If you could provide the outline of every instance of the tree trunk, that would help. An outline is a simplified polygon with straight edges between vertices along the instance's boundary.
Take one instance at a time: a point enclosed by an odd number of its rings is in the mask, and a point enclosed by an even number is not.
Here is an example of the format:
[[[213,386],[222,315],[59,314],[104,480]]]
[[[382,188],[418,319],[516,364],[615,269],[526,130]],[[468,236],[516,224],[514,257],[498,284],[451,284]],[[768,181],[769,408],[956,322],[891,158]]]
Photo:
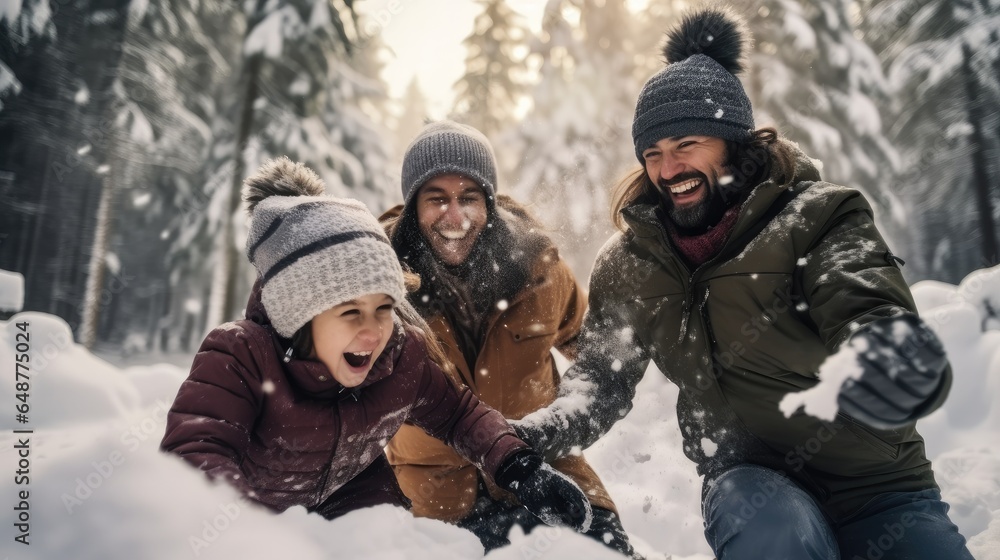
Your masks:
[[[218,260],[213,277],[207,328],[213,328],[220,323],[237,318],[238,303],[233,300],[239,278],[239,260],[241,256],[234,244],[235,231],[234,218],[240,207],[242,183],[245,171],[244,153],[254,124],[254,105],[259,95],[259,74],[262,62],[262,55],[258,53],[245,60],[240,83],[244,95],[241,103],[238,129],[233,154],[233,166],[228,200],[216,244],[215,256]],[[253,14],[247,26],[246,35],[248,36],[262,19],[264,0],[258,0]]]
[[[78,69],[89,83],[93,100],[87,107],[89,113],[83,116],[86,134],[93,139],[90,155],[101,186],[98,200],[90,255],[80,307],[81,318],[77,337],[86,348],[92,348],[97,338],[107,252],[113,219],[113,208],[117,182],[122,176],[117,164],[119,144],[118,127],[114,124],[118,96],[114,88],[121,60],[127,24],[128,0],[99,0],[89,4],[91,12],[102,10],[114,11],[115,17],[110,24],[87,24],[90,30],[82,35],[81,60],[94,61],[96,73],[88,75],[86,67]],[[99,42],[91,38],[96,34],[105,35]]]
[[[116,178],[113,170],[107,170],[103,176],[101,197],[98,206],[92,251],[87,279],[79,337],[80,343],[90,350],[93,346],[97,337],[97,328],[101,307],[101,295],[106,267],[106,258],[111,228],[112,218],[111,208],[113,204],[116,187]],[[107,154],[114,154],[116,143],[112,139]]]
[[[993,213],[987,155],[988,145],[983,128],[985,117],[979,98],[976,77],[971,65],[972,50],[968,43],[963,43],[963,67],[964,81],[969,102],[969,118],[972,129],[972,148],[973,186],[975,193],[982,239],[982,249],[983,265],[988,266],[997,262],[1000,253]]]

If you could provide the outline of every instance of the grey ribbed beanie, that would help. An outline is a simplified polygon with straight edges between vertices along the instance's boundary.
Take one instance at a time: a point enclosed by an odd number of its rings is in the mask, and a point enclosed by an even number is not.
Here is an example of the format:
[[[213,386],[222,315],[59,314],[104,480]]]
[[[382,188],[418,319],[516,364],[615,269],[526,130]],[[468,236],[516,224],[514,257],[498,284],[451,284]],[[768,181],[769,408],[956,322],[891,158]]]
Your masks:
[[[494,197],[497,189],[497,176],[495,155],[487,138],[475,128],[451,121],[440,121],[426,125],[408,147],[403,160],[401,183],[404,204],[408,205],[412,197],[423,184],[434,176],[446,173],[455,173],[467,176],[475,181],[486,193],[488,197]]]
[[[402,269],[383,229],[364,204],[356,200],[323,196],[324,186],[322,180],[302,164],[281,158],[267,162],[244,182],[243,196],[251,216],[246,248],[247,256],[260,275],[262,286],[262,303],[277,333],[288,338],[317,315],[337,305],[368,294],[385,293],[399,303],[404,302],[405,292]]]
[[[686,15],[680,25],[669,33],[663,50],[667,66],[647,81],[638,97],[632,129],[636,158],[643,164],[642,152],[663,138],[691,135],[705,135],[741,142],[747,141],[753,136],[754,122],[750,101],[737,75],[745,66],[744,55],[750,44],[750,35],[743,20],[729,11],[717,8],[710,8]]]

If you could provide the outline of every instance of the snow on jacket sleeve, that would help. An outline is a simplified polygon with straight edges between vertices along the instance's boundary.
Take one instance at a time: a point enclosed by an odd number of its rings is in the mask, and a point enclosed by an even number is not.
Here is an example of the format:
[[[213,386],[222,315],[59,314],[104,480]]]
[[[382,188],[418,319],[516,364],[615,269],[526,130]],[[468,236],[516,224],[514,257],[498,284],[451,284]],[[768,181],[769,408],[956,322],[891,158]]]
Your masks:
[[[457,387],[437,365],[427,356],[423,341],[417,335],[409,335],[406,346],[411,355],[406,361],[413,367],[421,368],[414,406],[408,419],[432,436],[443,441],[454,449],[464,458],[492,478],[504,460],[515,452],[528,447],[517,435],[501,414],[480,401],[468,387]]]
[[[195,357],[189,376],[182,384],[167,417],[166,433],[161,443],[161,450],[178,454],[189,463],[204,471],[212,478],[225,478],[246,494],[251,490],[240,472],[239,466],[249,443],[250,433],[263,401],[263,392],[260,374],[250,350],[248,333],[234,324],[228,324],[212,331],[206,338]]]
[[[649,363],[648,353],[634,331],[628,312],[637,282],[633,269],[634,259],[624,251],[624,242],[620,236],[615,236],[600,253],[592,273],[589,292],[589,305],[580,334],[577,360],[562,378],[557,399],[549,406],[532,413],[513,424],[522,438],[549,461],[589,447],[630,411],[635,390]]]
[[[876,227],[870,209],[862,200],[847,203],[860,208],[841,214],[805,258],[802,280],[802,287],[809,315],[828,350],[833,354],[853,332],[877,319],[907,313],[916,313],[916,307],[909,289],[886,244]],[[945,371],[940,387],[928,404],[927,414],[942,405],[949,392],[952,381],[952,373],[950,365]]]

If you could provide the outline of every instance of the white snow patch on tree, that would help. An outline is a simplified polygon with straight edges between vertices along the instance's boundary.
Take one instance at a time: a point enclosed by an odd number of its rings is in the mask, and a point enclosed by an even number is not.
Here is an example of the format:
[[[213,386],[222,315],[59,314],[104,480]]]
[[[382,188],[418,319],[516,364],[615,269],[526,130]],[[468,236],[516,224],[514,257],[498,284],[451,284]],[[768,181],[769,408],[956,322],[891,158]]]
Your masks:
[[[15,95],[19,94],[22,88],[22,85],[13,72],[7,65],[0,61],[0,97],[1,97],[9,93]],[[3,107],[3,103],[0,101],[0,111]]]
[[[304,24],[292,5],[287,5],[266,15],[249,33],[244,44],[244,55],[248,57],[261,52],[267,59],[279,59],[282,55],[285,39],[294,39],[299,37],[304,30]]]
[[[81,85],[80,89],[74,94],[74,102],[79,105],[85,105],[89,102],[90,96],[89,89],[85,85]]]
[[[9,312],[18,312],[23,308],[24,292],[24,277],[20,273],[3,270],[0,270],[0,311]]]

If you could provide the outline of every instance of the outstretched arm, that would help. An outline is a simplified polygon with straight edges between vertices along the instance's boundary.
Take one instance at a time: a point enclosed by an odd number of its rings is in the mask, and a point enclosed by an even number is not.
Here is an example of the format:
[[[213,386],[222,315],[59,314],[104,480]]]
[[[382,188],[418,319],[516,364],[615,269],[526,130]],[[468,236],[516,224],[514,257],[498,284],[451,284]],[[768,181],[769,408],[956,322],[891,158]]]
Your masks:
[[[567,525],[581,531],[588,531],[592,517],[589,501],[583,492],[572,480],[543,463],[541,456],[520,440],[500,413],[484,404],[466,387],[456,387],[432,360],[425,357],[423,370],[416,393],[416,402],[410,416],[413,422],[433,436],[443,440],[492,479],[501,487],[513,493],[525,508],[549,525]],[[415,351],[410,341],[411,351]]]
[[[649,363],[648,353],[637,336],[629,313],[628,286],[633,284],[618,264],[622,253],[612,250],[598,258],[591,281],[588,310],[577,342],[578,350],[577,361],[562,378],[557,399],[550,405],[512,423],[520,436],[549,461],[590,446],[631,410],[635,390]]]
[[[432,436],[443,441],[471,463],[492,477],[504,459],[518,450],[527,448],[526,444],[520,440],[501,414],[481,402],[471,390],[464,386],[458,387],[427,355],[422,338],[410,333],[401,359],[414,368],[419,368],[419,375],[415,376],[414,405],[407,419]]]
[[[803,289],[809,309],[809,315],[831,353],[848,346],[857,354],[862,373],[859,379],[848,381],[841,389],[839,404],[844,412],[877,428],[892,428],[910,423],[940,407],[949,392],[953,376],[942,346],[936,336],[916,314],[911,294],[887,246],[875,226],[870,211],[863,208],[844,214],[824,235],[807,257],[803,274]]]

